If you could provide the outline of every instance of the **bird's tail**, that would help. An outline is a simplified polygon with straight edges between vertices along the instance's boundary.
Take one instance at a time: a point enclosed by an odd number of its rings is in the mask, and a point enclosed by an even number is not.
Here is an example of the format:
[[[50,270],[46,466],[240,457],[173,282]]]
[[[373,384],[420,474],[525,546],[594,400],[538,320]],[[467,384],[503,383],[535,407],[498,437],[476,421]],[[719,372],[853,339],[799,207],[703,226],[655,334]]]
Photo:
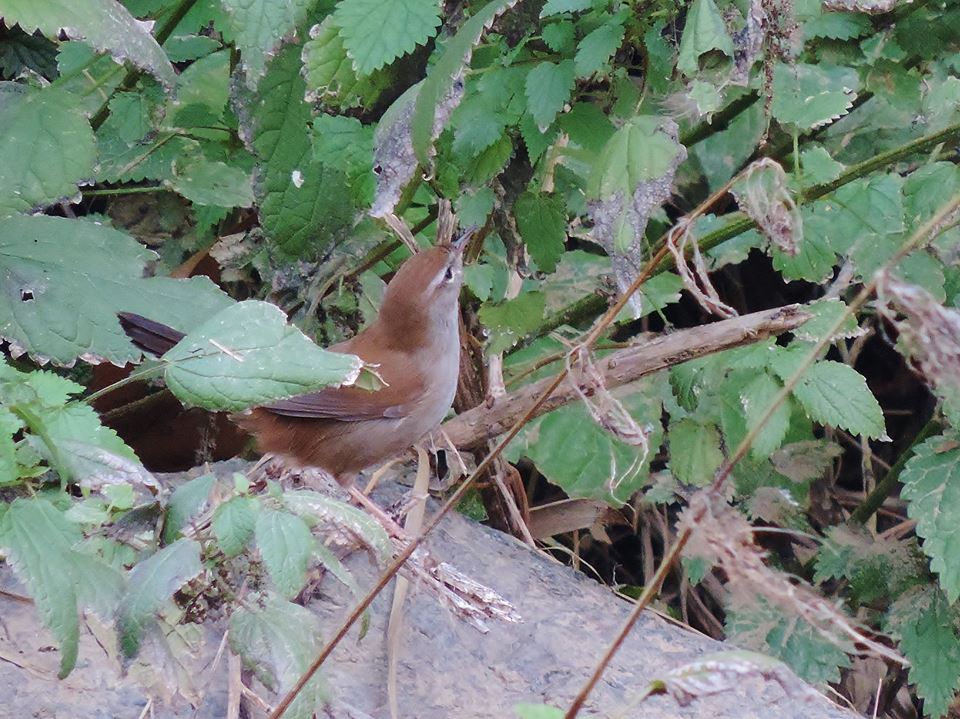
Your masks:
[[[164,324],[149,319],[137,314],[126,312],[121,312],[117,315],[123,329],[134,345],[144,351],[160,357],[171,349],[183,338],[185,334]]]

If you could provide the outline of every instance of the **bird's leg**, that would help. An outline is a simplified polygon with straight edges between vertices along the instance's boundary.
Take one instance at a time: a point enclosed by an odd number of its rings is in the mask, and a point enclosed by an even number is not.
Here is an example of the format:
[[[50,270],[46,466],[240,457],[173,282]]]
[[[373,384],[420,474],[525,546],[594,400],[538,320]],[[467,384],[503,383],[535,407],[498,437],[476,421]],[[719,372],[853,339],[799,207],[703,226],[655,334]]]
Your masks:
[[[351,484],[347,489],[348,493],[354,501],[362,507],[375,519],[380,523],[390,536],[403,540],[410,539],[404,529],[400,526],[380,507],[355,486]]]

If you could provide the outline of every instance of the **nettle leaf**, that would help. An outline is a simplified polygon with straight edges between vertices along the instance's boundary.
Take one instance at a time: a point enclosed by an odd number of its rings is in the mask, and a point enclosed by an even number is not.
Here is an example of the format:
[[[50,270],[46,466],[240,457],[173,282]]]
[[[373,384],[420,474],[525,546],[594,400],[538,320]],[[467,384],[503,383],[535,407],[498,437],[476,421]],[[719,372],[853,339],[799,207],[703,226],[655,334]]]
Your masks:
[[[696,486],[705,486],[712,482],[716,471],[723,461],[723,454],[720,447],[720,432],[714,424],[697,422],[692,419],[682,419],[670,424],[668,438],[670,449],[670,467],[674,475],[682,482]]]
[[[28,589],[44,624],[56,636],[61,652],[59,676],[63,678],[71,671],[76,662],[79,639],[78,605],[95,610],[104,620],[109,618],[118,600],[123,579],[118,572],[92,557],[79,554],[73,548],[83,539],[79,526],[71,522],[47,500],[42,498],[24,499],[14,499],[0,519],[0,545],[11,567]]]
[[[198,576],[202,571],[200,546],[195,540],[181,539],[136,564],[129,574],[127,590],[120,603],[117,619],[121,650],[126,657],[133,657],[138,651],[142,637],[147,628],[156,621],[156,614],[184,584]]]
[[[162,357],[167,366],[164,375],[169,388],[184,403],[209,409],[237,411],[276,400],[310,392],[332,385],[351,384],[358,378],[363,363],[355,356],[325,351],[317,346],[298,329],[288,324],[282,311],[271,303],[249,300],[235,304],[216,314],[191,332]]]
[[[514,707],[518,719],[563,719],[564,713],[562,710],[548,705],[519,704]]]
[[[751,431],[760,420],[774,399],[782,389],[783,385],[766,372],[761,372],[741,390],[740,398],[746,421],[746,430]],[[756,457],[767,457],[780,446],[789,427],[791,409],[789,396],[765,422],[762,429],[754,441],[750,452]]]
[[[825,636],[822,632],[788,610],[772,604],[762,597],[757,597],[755,602],[749,603],[738,602],[736,606],[728,606],[725,626],[729,640],[738,646],[759,651],[781,660],[791,667],[801,678],[812,684],[821,684],[840,681],[839,669],[848,667],[850,663],[848,656],[838,644]]]
[[[794,336],[802,340],[813,342],[818,341],[825,337],[832,327],[843,317],[842,323],[830,336],[830,341],[841,338],[851,338],[859,336],[862,332],[853,313],[847,314],[847,306],[841,299],[824,299],[807,304],[803,309],[814,316],[794,331]]]
[[[368,75],[358,75],[346,53],[340,33],[340,28],[335,24],[333,16],[327,16],[321,23],[310,28],[310,39],[303,45],[302,58],[306,89],[305,100],[310,103],[319,102],[328,107],[348,109],[373,103],[385,87],[389,86],[390,78],[388,73],[379,71]]]
[[[555,52],[565,52],[573,48],[575,37],[575,25],[568,20],[561,20],[563,21],[550,23],[544,26],[541,34],[544,42],[549,48]]]
[[[28,34],[38,29],[47,37],[56,38],[62,33],[74,40],[82,40],[102,52],[108,53],[119,61],[129,61],[135,66],[150,73],[168,89],[175,85],[176,73],[165,53],[150,33],[151,24],[140,22],[121,4],[113,0],[50,0],[40,3],[23,0],[4,0],[2,12],[8,25],[16,23]]]
[[[547,0],[540,12],[540,17],[542,18],[563,13],[567,13],[580,12],[588,9],[593,5],[593,0]]]
[[[163,531],[163,542],[168,543],[173,542],[192,518],[199,514],[208,505],[210,494],[217,479],[214,474],[207,474],[188,481],[178,486],[170,497],[167,508]]]
[[[205,277],[185,281],[166,278],[143,278],[144,264],[156,256],[126,234],[91,222],[41,216],[21,216],[0,220],[0,335],[10,343],[15,356],[26,351],[34,360],[69,366],[78,358],[93,362],[104,360],[120,366],[140,360],[141,354],[126,338],[115,315],[120,311],[133,311],[182,329],[192,328],[201,318],[234,302]]]
[[[293,44],[283,48],[270,63],[252,102],[257,111],[249,121],[252,147],[262,162],[254,190],[259,206],[262,230],[275,248],[290,258],[303,259],[327,250],[351,228],[356,211],[346,176],[338,170],[313,158],[309,130],[312,113],[304,98],[306,87],[300,73],[300,49]]]
[[[821,424],[842,428],[856,435],[861,435],[874,439],[882,439],[886,437],[883,414],[879,404],[867,385],[863,376],[847,365],[830,360],[819,362],[810,367],[794,389],[793,394],[812,420]],[[782,379],[786,380],[787,376],[778,371]]]
[[[733,43],[727,31],[721,14],[713,0],[694,0],[687,15],[679,50],[677,69],[689,76],[696,74],[699,70],[699,60],[702,55],[717,50],[732,59],[734,55]]]
[[[316,543],[306,523],[296,515],[271,509],[265,509],[257,515],[255,527],[255,540],[258,548],[274,584],[283,596],[291,598],[297,595],[306,583],[308,566],[315,549]]]
[[[380,524],[364,511],[345,503],[311,490],[297,490],[284,492],[282,499],[285,507],[303,519],[310,527],[323,526],[344,529],[360,538],[375,550],[380,559],[386,559],[392,555],[393,549],[389,536]]]
[[[631,198],[635,190],[644,183],[655,180],[671,173],[679,158],[685,156],[683,149],[665,128],[665,119],[657,116],[636,116],[617,130],[604,147],[591,172],[588,185],[588,196],[598,199],[620,193]]]
[[[232,166],[223,162],[207,160],[201,156],[185,159],[182,163],[174,163],[171,177],[163,183],[195,204],[225,207],[251,207],[254,202],[252,179],[249,173],[238,167]]]
[[[580,42],[574,60],[577,77],[586,77],[603,71],[608,68],[609,61],[613,55],[622,44],[625,30],[622,22],[617,18],[600,26],[586,35]]]
[[[483,304],[478,313],[478,317],[483,324],[491,330],[491,337],[489,346],[490,352],[502,352],[511,347],[521,338],[539,326],[544,314],[546,298],[542,292],[533,291],[522,293],[515,298],[496,304]]]
[[[526,83],[526,91],[529,111],[541,132],[545,132],[570,98],[577,75],[574,60],[564,60],[558,63],[541,62],[528,73]]]
[[[313,4],[312,0],[284,0],[280,2],[273,0],[222,0],[224,10],[228,13],[231,21],[230,30],[246,70],[246,81],[249,87],[255,87],[258,80],[264,74],[267,60],[285,36],[291,35],[296,28],[304,23]]]
[[[901,475],[903,485],[902,496],[908,503],[908,516],[917,521],[916,533],[924,539],[923,550],[931,559],[931,569],[937,573],[942,587],[951,604],[960,596],[960,514],[960,437],[954,431],[928,439],[915,448]]]
[[[319,617],[307,608],[287,601],[270,593],[250,598],[232,613],[229,622],[229,641],[231,649],[240,656],[245,667],[253,671],[260,681],[277,693],[289,691],[319,652],[322,633]],[[325,695],[320,674],[316,673],[299,693],[284,715],[295,719],[308,719],[321,710]]]
[[[582,403],[575,403],[550,412],[524,430],[523,441],[510,451],[514,458],[524,455],[530,458],[549,481],[563,489],[569,496],[597,499],[619,507],[644,486],[649,478],[649,464],[662,442],[663,435],[660,419],[662,403],[655,383],[631,386],[631,393],[620,399],[638,425],[649,430],[649,450],[645,458],[641,447],[623,442],[597,423]]]
[[[219,546],[226,556],[231,557],[239,555],[253,536],[254,532],[259,505],[254,498],[243,496],[236,496],[218,506],[213,515],[211,525]]]
[[[447,43],[441,56],[428,73],[419,90],[411,98],[412,105],[409,120],[409,137],[412,142],[415,160],[424,165],[428,164],[433,151],[433,142],[441,133],[451,115],[463,97],[463,74],[472,57],[474,47],[479,41],[484,32],[500,14],[514,5],[518,0],[491,0],[462,25],[453,39]],[[412,167],[409,174],[405,174],[400,186],[405,185],[412,173]],[[385,113],[381,126],[388,119]]]
[[[960,687],[960,638],[957,634],[955,612],[938,588],[928,585],[916,589],[901,596],[890,610],[887,630],[900,635],[900,648],[910,662],[909,679],[916,686],[918,695],[924,699],[924,716],[940,717],[946,715]]]
[[[794,125],[803,130],[815,129],[849,113],[859,85],[859,77],[853,68],[824,64],[812,65],[800,63],[792,64],[778,63],[774,71],[771,112],[778,121]]]
[[[435,33],[440,24],[440,4],[434,0],[340,0],[333,14],[334,20],[340,28],[340,34],[347,52],[353,62],[353,66],[358,74],[365,75],[379,69],[427,42]]]
[[[14,83],[0,83],[0,154],[4,158],[0,166],[0,217],[29,211],[77,193],[77,184],[91,176],[96,155],[93,133],[88,122],[71,95],[50,87],[37,89]]]
[[[320,115],[313,122],[313,158],[329,166],[338,169],[346,175],[348,184],[358,205],[363,206],[369,205],[373,198],[376,177],[373,171],[373,127],[364,125],[354,118],[329,115]]]
[[[519,196],[514,205],[514,214],[520,234],[532,257],[541,271],[552,272],[556,269],[557,261],[563,256],[566,237],[566,214],[562,197],[526,192]]]

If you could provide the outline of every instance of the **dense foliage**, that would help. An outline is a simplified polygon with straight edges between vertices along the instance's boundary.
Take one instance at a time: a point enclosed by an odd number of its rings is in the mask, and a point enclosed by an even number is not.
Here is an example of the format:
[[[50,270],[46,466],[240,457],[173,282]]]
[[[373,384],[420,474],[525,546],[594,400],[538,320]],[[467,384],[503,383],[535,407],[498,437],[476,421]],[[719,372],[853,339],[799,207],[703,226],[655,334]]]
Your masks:
[[[229,616],[231,646],[270,688],[289,689],[317,651],[317,638],[299,628],[316,620],[295,599],[320,564],[353,587],[351,578],[317,536],[347,524],[388,555],[382,531],[360,512],[308,491],[202,476],[168,493],[93,410],[89,364],[142,362],[115,319],[118,310],[144,314],[188,333],[174,351],[137,369],[139,378],[160,378],[184,404],[231,411],[336,383],[377,382],[358,360],[319,349],[357,330],[373,315],[390,273],[408,253],[383,222],[395,214],[425,243],[433,241],[439,201],[450,199],[462,225],[481,228],[471,247],[462,306],[472,345],[495,371],[477,390],[496,393],[500,366],[507,392],[559,371],[569,345],[655,257],[654,272],[604,335],[597,354],[644,340],[645,333],[802,301],[813,318],[791,334],[682,363],[599,400],[572,403],[530,422],[506,451],[541,497],[566,494],[675,520],[693,490],[708,486],[725,460],[737,458],[726,497],[753,525],[788,530],[764,546],[767,564],[812,582],[910,660],[909,681],[925,716],[945,715],[960,685],[958,517],[960,338],[957,200],[960,195],[960,8],[953,2],[850,0],[545,0],[439,3],[433,0],[72,0],[68,3],[0,0],[0,340],[0,551],[26,586],[60,647],[62,676],[75,665],[80,621],[91,613],[111,625],[126,658],[173,640],[161,625],[189,625],[205,618],[191,610],[200,595]],[[732,569],[692,544],[674,578],[678,593],[698,598],[698,626],[784,660],[809,682],[838,684],[855,669],[851,639],[776,595],[717,589]],[[309,717],[322,693],[311,683],[288,714]],[[883,696],[890,712],[904,676],[891,659]],[[602,549],[643,585],[642,559]],[[189,274],[211,257],[221,284]]]

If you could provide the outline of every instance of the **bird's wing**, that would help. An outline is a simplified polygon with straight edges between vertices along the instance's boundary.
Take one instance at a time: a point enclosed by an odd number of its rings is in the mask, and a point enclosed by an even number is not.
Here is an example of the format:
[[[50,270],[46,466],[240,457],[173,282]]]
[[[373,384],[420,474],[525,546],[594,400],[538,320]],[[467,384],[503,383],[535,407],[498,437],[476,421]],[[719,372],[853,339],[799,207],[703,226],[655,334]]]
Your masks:
[[[382,356],[377,370],[388,385],[373,391],[351,386],[330,388],[265,405],[264,409],[274,414],[291,417],[319,419],[331,419],[348,422],[376,419],[399,419],[411,413],[416,406],[426,387],[424,380],[410,365],[409,361],[403,356]]]

